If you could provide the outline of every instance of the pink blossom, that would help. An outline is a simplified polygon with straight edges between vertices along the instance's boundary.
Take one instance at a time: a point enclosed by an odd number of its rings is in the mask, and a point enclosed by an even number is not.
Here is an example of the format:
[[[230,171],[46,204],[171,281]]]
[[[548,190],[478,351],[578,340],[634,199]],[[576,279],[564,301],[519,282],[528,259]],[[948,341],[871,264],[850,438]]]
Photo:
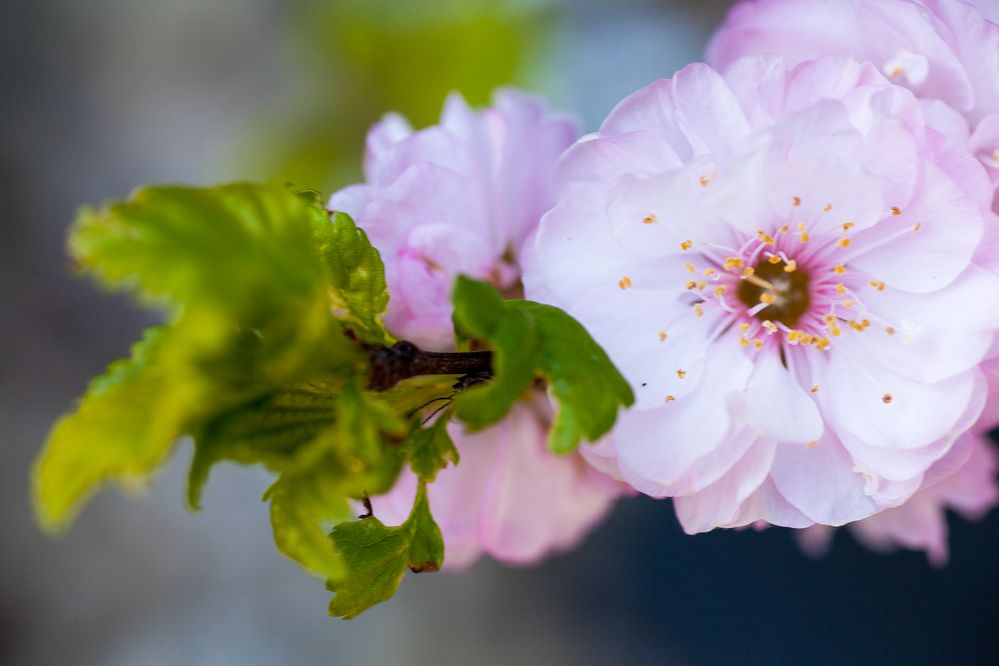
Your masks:
[[[368,135],[364,165],[365,183],[347,187],[332,195],[330,208],[347,212],[363,227],[383,257],[391,298],[385,322],[394,333],[426,349],[445,350],[452,344],[450,289],[458,273],[489,280],[502,290],[518,290],[520,249],[551,202],[551,170],[556,159],[579,135],[573,118],[552,112],[543,102],[515,91],[498,92],[493,107],[475,113],[457,93],[447,98],[440,124],[415,132],[401,116],[390,114],[372,128]]]
[[[927,122],[946,132],[963,137],[975,155],[991,170],[993,178],[999,181],[999,27],[982,16],[974,5],[960,0],[743,0],[733,8],[709,47],[709,62],[722,70],[741,56],[759,53],[780,54],[790,65],[831,53],[871,62],[895,83],[909,87],[924,102]],[[975,4],[994,18],[997,14],[996,3],[986,0]]]
[[[595,470],[578,455],[558,458],[547,449],[546,438],[552,413],[543,399],[516,405],[501,423],[480,433],[462,434],[460,424],[450,423],[449,430],[461,452],[460,465],[443,470],[428,489],[433,513],[446,541],[446,567],[455,569],[469,567],[483,552],[512,564],[530,564],[551,553],[570,549],[606,514],[612,501],[622,493],[621,485]],[[391,493],[373,500],[373,507],[379,518],[389,524],[400,524],[409,513],[416,487],[416,476],[407,470]]]
[[[943,566],[948,561],[947,510],[953,510],[967,520],[978,520],[999,502],[999,487],[996,482],[997,463],[996,452],[986,437],[965,433],[946,457],[932,466],[922,488],[901,506],[887,509],[868,518],[849,525],[849,529],[861,543],[876,551],[889,552],[898,547],[925,551],[932,564]],[[827,551],[835,529],[820,524],[798,532],[799,542],[808,553],[819,555]]]
[[[999,503],[999,485],[997,481],[997,454],[986,434],[999,424],[999,359],[993,358],[980,365],[989,386],[986,404],[978,423],[971,431],[961,436],[949,452],[932,466],[923,481],[922,488],[903,504],[849,525],[850,530],[860,542],[877,551],[888,552],[898,547],[925,551],[933,565],[942,566],[948,561],[947,523],[946,512],[951,509],[967,520],[978,520]],[[798,532],[799,542],[803,550],[814,555],[823,555],[828,551],[835,529],[824,525],[815,525]]]
[[[350,213],[382,253],[391,298],[385,324],[397,335],[426,349],[447,350],[453,347],[450,294],[454,278],[461,273],[488,280],[509,294],[520,291],[520,248],[550,204],[554,161],[578,136],[574,120],[552,112],[543,102],[510,90],[498,93],[493,107],[480,112],[472,111],[458,94],[448,97],[440,124],[415,133],[401,116],[389,115],[369,132],[365,162],[365,183],[348,187],[332,195],[330,208]],[[443,470],[428,490],[431,509],[445,537],[447,568],[467,567],[483,552],[510,563],[526,563],[574,545],[607,511],[625,487],[593,470],[578,454],[557,457],[545,447],[552,414],[545,396],[541,395],[515,407],[503,422],[482,432],[466,435],[456,423],[448,427],[462,458],[459,465]],[[390,525],[404,521],[414,498],[416,478],[407,471],[388,495],[372,499],[375,515]]]
[[[633,385],[637,406],[620,416],[611,438],[585,453],[593,463],[653,497],[670,496],[687,532],[748,525],[760,520],[781,526],[842,525],[902,504],[924,485],[930,469],[979,418],[985,399],[985,378],[978,366],[991,352],[999,315],[995,299],[999,278],[979,265],[985,219],[992,225],[991,190],[984,168],[962,147],[927,125],[925,110],[910,92],[887,81],[873,65],[830,56],[788,68],[780,58],[757,56],[731,63],[724,74],[697,63],[624,99],[596,133],[581,140],[565,154],[556,173],[557,204],[543,219],[524,273],[528,294],[566,309],[589,329]]]

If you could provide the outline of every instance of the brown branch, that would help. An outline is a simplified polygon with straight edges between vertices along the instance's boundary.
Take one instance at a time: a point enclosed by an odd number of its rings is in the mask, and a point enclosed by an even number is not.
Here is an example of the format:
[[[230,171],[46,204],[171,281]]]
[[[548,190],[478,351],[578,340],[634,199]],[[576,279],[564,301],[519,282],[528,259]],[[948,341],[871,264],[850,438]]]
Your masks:
[[[489,375],[492,371],[492,351],[454,352],[429,352],[421,350],[410,342],[402,341],[390,347],[370,345],[366,346],[370,362],[370,373],[368,387],[373,390],[387,390],[400,381],[412,377],[428,375]]]

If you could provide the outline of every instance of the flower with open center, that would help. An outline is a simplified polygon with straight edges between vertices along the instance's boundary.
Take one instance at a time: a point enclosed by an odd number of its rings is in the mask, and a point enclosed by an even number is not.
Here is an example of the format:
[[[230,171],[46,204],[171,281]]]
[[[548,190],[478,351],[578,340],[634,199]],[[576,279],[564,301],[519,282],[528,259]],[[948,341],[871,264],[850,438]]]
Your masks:
[[[927,471],[977,419],[986,397],[979,363],[988,355],[999,320],[999,279],[976,263],[989,206],[985,171],[972,156],[926,125],[920,106],[910,92],[887,81],[874,67],[833,56],[789,68],[777,57],[752,57],[733,64],[723,76],[705,65],[693,65],[630,96],[615,109],[597,134],[580,140],[559,163],[557,206],[544,217],[524,271],[528,296],[564,307],[590,330],[636,389],[637,406],[621,416],[611,438],[587,453],[592,462],[653,496],[673,496],[680,520],[689,532],[765,521],[783,526],[840,525],[902,503],[919,488]]]

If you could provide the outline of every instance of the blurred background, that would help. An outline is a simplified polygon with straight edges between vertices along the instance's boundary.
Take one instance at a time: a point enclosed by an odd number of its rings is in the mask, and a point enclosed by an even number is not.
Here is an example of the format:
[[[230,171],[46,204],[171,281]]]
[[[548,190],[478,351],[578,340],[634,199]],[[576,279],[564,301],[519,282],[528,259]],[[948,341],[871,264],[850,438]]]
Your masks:
[[[145,181],[205,184],[242,178],[283,178],[328,192],[358,178],[363,133],[385,110],[399,109],[420,126],[434,121],[447,90],[460,89],[474,104],[484,104],[495,85],[513,84],[547,94],[559,107],[578,110],[591,131],[622,96],[701,57],[708,36],[729,5],[725,0],[552,1],[424,0],[5,0],[0,3],[0,607],[0,664],[608,664],[999,664],[999,514],[975,525],[953,520],[950,567],[934,570],[921,554],[874,555],[841,533],[825,560],[806,559],[787,530],[682,536],[668,502],[629,500],[577,550],[532,569],[513,569],[485,560],[465,575],[408,576],[397,598],[348,623],[327,618],[325,587],[275,552],[261,494],[270,481],[263,471],[223,466],[214,474],[201,515],[186,514],[181,497],[190,448],[186,443],[140,502],[109,492],[92,503],[66,537],[49,541],[33,525],[28,499],[28,468],[51,423],[110,360],[121,356],[154,316],[71,276],[64,252],[64,233],[78,204],[119,197]]]

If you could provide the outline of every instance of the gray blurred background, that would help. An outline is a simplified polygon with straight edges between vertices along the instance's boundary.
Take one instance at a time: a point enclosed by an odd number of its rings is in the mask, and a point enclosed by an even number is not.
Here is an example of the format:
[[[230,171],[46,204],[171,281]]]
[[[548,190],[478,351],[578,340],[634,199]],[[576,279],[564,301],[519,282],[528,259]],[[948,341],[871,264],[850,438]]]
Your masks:
[[[920,555],[872,556],[841,535],[828,559],[816,562],[800,556],[786,530],[682,536],[667,502],[627,501],[579,550],[526,571],[483,561],[466,575],[408,576],[398,597],[349,623],[327,618],[325,589],[273,549],[265,505],[258,501],[270,478],[260,470],[222,466],[212,478],[199,516],[185,512],[181,496],[190,447],[184,443],[165,472],[137,502],[109,492],[92,503],[65,538],[50,541],[35,529],[27,499],[28,467],[54,418],[156,317],[71,276],[64,253],[64,234],[78,204],[123,196],[145,182],[211,183],[242,178],[284,177],[327,193],[357,177],[363,131],[387,109],[403,109],[419,125],[433,121],[446,91],[456,87],[480,104],[494,85],[511,82],[550,95],[558,106],[578,110],[591,130],[624,95],[701,57],[708,34],[727,9],[725,0],[519,2],[346,0],[3,0],[0,4],[0,596],[0,664],[549,664],[998,663],[995,624],[998,599],[999,520],[955,527],[954,554],[948,570],[933,570]]]

